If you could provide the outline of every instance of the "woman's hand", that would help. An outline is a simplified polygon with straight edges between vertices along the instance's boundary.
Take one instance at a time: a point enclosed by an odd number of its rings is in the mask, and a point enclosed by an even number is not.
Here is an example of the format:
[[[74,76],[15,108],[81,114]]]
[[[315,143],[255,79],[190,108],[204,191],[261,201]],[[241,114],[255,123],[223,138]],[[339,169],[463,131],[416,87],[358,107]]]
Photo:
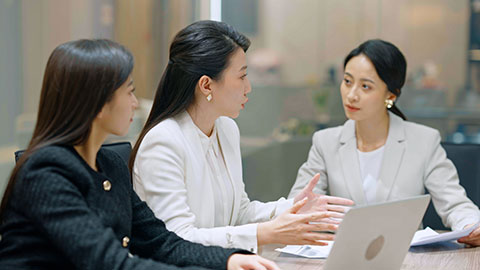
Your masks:
[[[468,245],[476,247],[476,246],[480,246],[480,226],[479,226],[475,229],[468,235],[459,239],[458,240],[459,243],[463,243]],[[464,227],[467,228],[472,226],[476,224],[471,224]]]
[[[318,233],[321,231],[337,231],[339,220],[331,220],[327,223],[321,221],[326,219],[335,218],[343,218],[344,215],[338,212],[326,211],[304,214],[297,213],[307,202],[309,198],[304,198],[304,199],[296,203],[288,210],[274,219],[270,221],[258,224],[257,229],[257,241],[259,246],[272,243],[302,245],[306,244],[311,245],[328,245],[320,240],[334,240],[334,235],[330,233]]]
[[[227,264],[227,269],[230,270],[280,270],[278,266],[273,262],[257,255],[234,254],[229,257]]]
[[[306,187],[294,198],[294,203],[295,203],[305,198],[308,198],[308,202],[297,213],[311,213],[325,211],[331,211],[336,212],[343,213],[347,212],[354,203],[354,202],[348,199],[333,196],[321,195],[313,193],[314,188],[319,181],[320,175],[316,174],[310,181]]]

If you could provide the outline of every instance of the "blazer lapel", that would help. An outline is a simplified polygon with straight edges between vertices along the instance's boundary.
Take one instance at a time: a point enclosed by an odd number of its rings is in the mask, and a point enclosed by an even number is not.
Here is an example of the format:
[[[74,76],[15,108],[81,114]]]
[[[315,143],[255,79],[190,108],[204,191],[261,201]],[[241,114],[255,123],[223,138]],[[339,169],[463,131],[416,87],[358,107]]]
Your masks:
[[[402,119],[394,114],[389,112],[390,118],[389,131],[382,160],[382,164],[377,185],[377,201],[382,202],[388,199],[396,179],[397,174],[402,162],[405,149],[405,132]]]
[[[365,195],[363,189],[363,182],[361,178],[361,174],[359,166],[355,133],[355,122],[349,119],[344,125],[340,139],[340,147],[339,151],[342,170],[344,178],[345,184],[352,198],[357,205],[362,205],[366,203]]]
[[[232,186],[234,195],[233,202],[233,208],[231,217],[229,220],[229,224],[235,224],[239,209],[241,196],[242,187],[236,186],[236,183],[243,183],[242,179],[242,175],[241,168],[238,168],[237,164],[241,164],[241,160],[238,162],[236,152],[234,146],[228,138],[231,137],[226,134],[227,130],[221,125],[221,119],[216,120],[217,129],[217,133],[220,144],[222,154],[224,158],[227,171],[229,176],[229,180]],[[238,177],[241,179],[236,179]]]
[[[193,154],[194,159],[199,167],[197,168],[202,168],[202,172],[206,161],[205,155],[198,133],[197,128],[194,123],[187,111],[185,111],[177,116],[178,122],[185,137],[187,142],[187,146]]]
[[[186,149],[188,150],[189,158],[191,157],[194,168],[194,175],[187,176],[188,179],[193,179],[195,186],[199,188],[203,192],[198,196],[201,196],[201,203],[198,211],[202,213],[196,216],[197,219],[201,220],[201,224],[208,227],[213,227],[214,224],[215,210],[213,198],[213,184],[209,177],[205,177],[206,158],[204,150],[203,150],[201,141],[198,134],[197,127],[186,110],[185,112],[181,113],[175,117],[180,127],[185,138]]]

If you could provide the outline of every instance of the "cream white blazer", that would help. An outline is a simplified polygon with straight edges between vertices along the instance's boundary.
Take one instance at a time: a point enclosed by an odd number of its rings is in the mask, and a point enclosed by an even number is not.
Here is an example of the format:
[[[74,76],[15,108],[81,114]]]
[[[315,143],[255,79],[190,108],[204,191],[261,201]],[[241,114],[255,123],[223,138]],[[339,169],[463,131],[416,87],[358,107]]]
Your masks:
[[[219,140],[225,161],[226,167],[232,183],[234,193],[233,208],[230,221],[223,227],[214,227],[214,216],[221,213],[215,213],[213,189],[218,188],[206,172],[207,163],[195,125],[186,111],[175,117],[164,120],[149,131],[144,138],[138,150],[133,169],[133,185],[140,198],[145,201],[154,212],[157,217],[166,223],[167,228],[185,239],[202,244],[241,248],[256,252],[257,248],[256,223],[269,220],[286,210],[293,204],[293,200],[286,200],[282,198],[275,202],[263,203],[256,201],[250,201],[246,193],[242,176],[239,129],[232,119],[225,117],[220,117],[215,123]]]
[[[390,119],[389,130],[377,185],[376,201],[381,202],[409,197],[424,194],[426,188],[431,195],[434,207],[445,225],[455,230],[462,229],[465,225],[477,222],[480,218],[479,208],[467,198],[464,188],[460,185],[456,169],[452,162],[446,157],[446,153],[440,144],[440,135],[437,130],[421,125],[406,121],[389,112]],[[358,206],[366,203],[360,172],[355,131],[355,124],[354,120],[349,120],[342,126],[336,127],[318,131],[314,134],[310,151],[307,160],[300,168],[294,185],[291,190],[289,197],[296,195],[308,182],[315,173],[320,173],[321,177],[313,192],[323,194],[328,194],[352,199]]]

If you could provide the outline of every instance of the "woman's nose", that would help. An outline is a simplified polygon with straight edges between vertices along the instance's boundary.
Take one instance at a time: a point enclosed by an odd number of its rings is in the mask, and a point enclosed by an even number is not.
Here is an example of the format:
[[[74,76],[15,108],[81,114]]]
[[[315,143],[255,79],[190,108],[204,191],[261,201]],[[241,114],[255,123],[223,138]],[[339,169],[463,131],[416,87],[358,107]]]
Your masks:
[[[137,97],[134,95],[133,96],[134,100],[133,101],[133,106],[135,110],[138,106],[139,104]]]
[[[347,99],[350,101],[358,101],[358,95],[356,91],[356,88],[354,87],[352,87],[349,91],[347,95]]]
[[[248,78],[249,77],[244,78],[246,79],[246,85],[247,83],[246,88],[245,94],[247,94],[251,92],[252,91],[251,84]]]

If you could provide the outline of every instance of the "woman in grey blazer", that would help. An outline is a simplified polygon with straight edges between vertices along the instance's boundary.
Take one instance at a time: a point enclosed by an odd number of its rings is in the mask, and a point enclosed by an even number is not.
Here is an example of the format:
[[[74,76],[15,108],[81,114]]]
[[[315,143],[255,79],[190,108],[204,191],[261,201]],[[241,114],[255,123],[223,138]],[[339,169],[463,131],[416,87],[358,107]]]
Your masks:
[[[480,218],[479,208],[467,198],[464,188],[460,185],[456,170],[440,144],[440,135],[437,130],[407,121],[405,117],[395,105],[395,101],[399,96],[406,77],[406,61],[402,53],[393,44],[380,40],[370,40],[365,42],[351,52],[344,61],[344,77],[340,89],[345,112],[349,120],[342,126],[327,129],[316,132],[313,137],[313,143],[307,160],[299,170],[296,181],[288,197],[296,196],[314,174],[320,173],[321,177],[313,192],[350,198],[360,205],[398,199],[416,195],[424,194],[427,189],[431,195],[434,206],[445,225],[457,230],[475,224]],[[474,245],[480,245],[480,229],[477,228],[472,234],[458,241]]]

